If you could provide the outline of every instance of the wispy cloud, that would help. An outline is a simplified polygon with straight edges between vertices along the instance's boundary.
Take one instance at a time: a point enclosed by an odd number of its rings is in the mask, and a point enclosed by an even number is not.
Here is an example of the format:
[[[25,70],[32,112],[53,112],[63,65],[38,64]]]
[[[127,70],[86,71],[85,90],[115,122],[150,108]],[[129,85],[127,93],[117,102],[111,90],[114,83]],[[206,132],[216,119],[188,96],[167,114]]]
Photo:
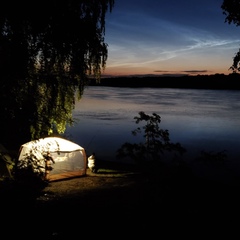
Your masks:
[[[152,72],[160,66],[167,69],[175,67],[178,72],[182,69],[189,67],[196,70],[198,64],[200,68],[210,72],[217,71],[222,68],[228,69],[233,56],[238,50],[240,45],[239,30],[228,26],[224,21],[224,17],[221,12],[220,5],[217,1],[210,4],[205,0],[201,5],[194,3],[189,3],[187,8],[181,1],[181,4],[174,1],[159,2],[154,0],[146,1],[137,1],[133,0],[130,2],[126,0],[122,0],[115,6],[119,8],[115,10],[108,16],[106,30],[106,41],[108,45],[109,56],[107,62],[107,69],[113,70],[119,68],[121,72],[125,70],[132,71],[147,71]]]

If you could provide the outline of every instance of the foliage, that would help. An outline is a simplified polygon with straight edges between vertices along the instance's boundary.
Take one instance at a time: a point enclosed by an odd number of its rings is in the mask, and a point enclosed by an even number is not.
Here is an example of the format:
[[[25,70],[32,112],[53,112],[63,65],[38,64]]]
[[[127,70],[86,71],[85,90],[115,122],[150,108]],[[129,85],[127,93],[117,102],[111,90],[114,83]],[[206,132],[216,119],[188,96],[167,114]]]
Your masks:
[[[105,67],[108,53],[104,37],[105,33],[105,15],[108,10],[112,11],[114,0],[94,0],[90,1],[80,0],[69,0],[65,1],[42,1],[37,4],[33,2],[25,1],[14,2],[8,1],[1,5],[0,12],[0,70],[1,74],[0,107],[1,116],[0,120],[3,143],[8,138],[11,143],[9,128],[20,137],[26,136],[26,140],[34,139],[54,133],[64,133],[67,124],[73,124],[71,111],[74,107],[76,97],[81,98],[84,88],[88,83],[88,77],[92,76],[98,79]]]
[[[14,160],[13,160],[7,157],[11,155],[5,155],[4,153],[0,152],[0,169],[1,167],[0,171],[1,175],[0,173],[0,181],[6,179],[13,179],[13,174],[12,174],[14,170],[15,166],[15,164]]]
[[[53,76],[69,76],[69,82],[73,81],[77,82],[87,73],[92,73],[96,76],[100,74],[101,67],[105,66],[107,54],[107,50],[103,35],[105,32],[105,15],[110,5],[110,11],[114,3],[114,0],[102,0],[104,1],[94,0],[90,1],[80,0],[76,1],[72,0],[66,1],[43,1],[36,7],[35,3],[29,3],[28,1],[14,2],[14,9],[13,2],[9,1],[2,6],[0,11],[1,43],[1,52],[7,59],[1,62],[1,68],[6,74],[12,66],[16,67],[14,74],[17,77],[29,77],[39,75],[44,78],[50,74]],[[9,61],[15,61],[15,65],[9,64]]]
[[[160,121],[161,123],[161,118],[158,114],[154,113],[152,115],[148,115],[141,111],[138,116],[134,117],[136,124],[138,124],[142,121],[146,123],[143,127],[138,127],[131,132],[135,136],[140,133],[142,133],[145,141],[144,143],[140,142],[141,143],[131,143],[127,142],[122,145],[117,151],[117,157],[120,158],[129,157],[141,165],[146,163],[146,162],[154,167],[154,164],[158,164],[161,159],[163,154],[167,152],[173,152],[182,155],[186,150],[182,147],[180,143],[173,143],[170,141],[169,132],[168,130],[164,130],[159,127]]]
[[[214,153],[216,152],[213,152],[201,151],[201,154],[199,160],[207,164],[224,164],[227,160],[227,155],[225,150],[222,151]]]
[[[29,180],[41,183],[46,181],[46,172],[51,170],[48,166],[47,162],[51,159],[54,164],[54,162],[49,155],[50,144],[42,145],[38,144],[38,141],[36,140],[32,147],[30,151],[25,154],[23,159],[19,160],[17,163],[15,171],[15,178],[17,181],[28,182]]]
[[[224,15],[226,15],[225,22],[227,22],[229,24],[235,24],[236,26],[240,26],[240,1],[236,0],[224,0],[221,6]],[[230,69],[234,72],[240,71],[240,48],[239,50],[236,54],[233,59],[233,63]]]
[[[34,176],[34,175],[41,179],[44,179],[45,167],[45,161],[46,161],[43,154],[41,154],[43,158],[38,158],[40,157],[36,155],[39,155],[37,150],[33,149],[28,153],[27,153],[22,161],[18,162],[18,164],[16,168],[16,174],[17,178],[21,176],[22,177],[23,175]]]

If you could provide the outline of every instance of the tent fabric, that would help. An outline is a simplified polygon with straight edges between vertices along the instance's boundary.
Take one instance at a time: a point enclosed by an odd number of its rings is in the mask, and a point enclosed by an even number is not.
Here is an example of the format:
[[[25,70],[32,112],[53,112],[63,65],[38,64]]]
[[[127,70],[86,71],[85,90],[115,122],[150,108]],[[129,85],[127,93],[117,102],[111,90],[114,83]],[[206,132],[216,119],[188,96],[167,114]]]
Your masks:
[[[18,161],[20,162],[25,160],[26,156],[30,154],[32,150],[39,164],[40,163],[45,170],[45,180],[52,181],[64,179],[74,177],[86,175],[87,163],[87,159],[85,149],[77,144],[73,142],[63,138],[57,137],[47,137],[25,143],[20,147]],[[54,162],[48,162],[48,168],[45,167],[46,163],[46,161],[42,155],[47,153],[51,153],[50,154]]]

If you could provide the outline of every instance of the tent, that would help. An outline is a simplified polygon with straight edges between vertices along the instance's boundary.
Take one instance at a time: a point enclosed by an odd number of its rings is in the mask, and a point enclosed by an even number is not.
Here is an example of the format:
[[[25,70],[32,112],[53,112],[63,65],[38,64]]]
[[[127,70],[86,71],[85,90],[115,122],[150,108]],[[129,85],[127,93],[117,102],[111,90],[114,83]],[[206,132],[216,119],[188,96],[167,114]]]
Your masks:
[[[50,181],[59,180],[74,177],[86,175],[87,163],[86,153],[84,148],[75,143],[63,138],[59,137],[48,137],[35,140],[31,141],[21,145],[19,152],[18,162],[18,166],[27,166],[30,155],[33,160],[36,167],[34,171],[40,171],[44,172],[44,179]],[[50,154],[52,161],[47,160],[46,154]]]

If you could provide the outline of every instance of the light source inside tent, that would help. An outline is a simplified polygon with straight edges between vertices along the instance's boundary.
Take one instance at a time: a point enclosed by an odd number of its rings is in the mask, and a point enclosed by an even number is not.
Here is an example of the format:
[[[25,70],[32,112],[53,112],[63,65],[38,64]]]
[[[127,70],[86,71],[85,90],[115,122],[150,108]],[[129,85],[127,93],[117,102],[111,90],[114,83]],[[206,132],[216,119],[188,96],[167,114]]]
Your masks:
[[[49,152],[55,163],[51,163],[51,171],[47,172],[46,176],[46,180],[52,181],[77,176],[81,176],[86,174],[87,162],[85,149],[77,144],[66,139],[61,138],[57,137],[46,137],[23,144],[20,149],[19,154],[18,162],[23,163],[20,165],[24,165],[24,161],[26,161],[26,157],[33,153],[36,160],[37,164],[40,164],[42,168],[46,170],[45,166],[46,164],[46,160],[43,155]]]

